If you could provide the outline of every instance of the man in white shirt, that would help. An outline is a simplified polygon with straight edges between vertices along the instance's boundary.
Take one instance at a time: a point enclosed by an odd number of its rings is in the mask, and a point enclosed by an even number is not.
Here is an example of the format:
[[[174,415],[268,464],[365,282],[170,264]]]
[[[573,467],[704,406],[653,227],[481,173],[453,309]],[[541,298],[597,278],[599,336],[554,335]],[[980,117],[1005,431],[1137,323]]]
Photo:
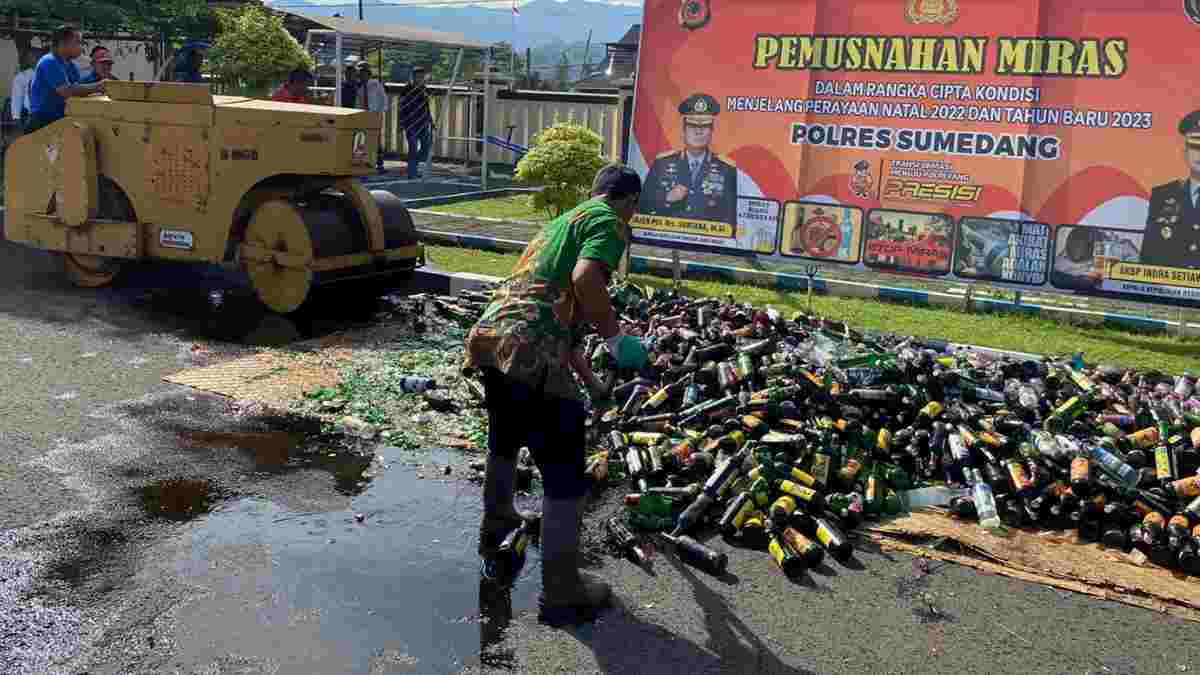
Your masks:
[[[385,120],[389,105],[388,96],[383,84],[379,79],[373,76],[370,65],[367,61],[360,61],[356,66],[362,86],[359,91],[359,108],[372,112],[378,112],[384,114]],[[384,173],[383,146],[382,136],[377,157],[377,168],[380,173]]]
[[[11,116],[14,121],[20,123],[19,128],[23,128],[25,119],[30,113],[30,90],[34,76],[34,66],[41,55],[36,53],[31,53],[24,64],[25,68],[16,74],[12,82],[11,93]]]

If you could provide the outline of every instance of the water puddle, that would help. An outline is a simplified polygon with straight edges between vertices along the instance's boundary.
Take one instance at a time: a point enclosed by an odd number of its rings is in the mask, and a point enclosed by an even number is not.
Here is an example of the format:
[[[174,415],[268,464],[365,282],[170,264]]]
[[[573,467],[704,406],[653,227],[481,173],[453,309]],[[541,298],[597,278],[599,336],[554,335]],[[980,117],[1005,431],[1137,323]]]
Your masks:
[[[149,516],[173,521],[186,521],[194,519],[211,511],[213,507],[223,496],[208,480],[178,479],[166,479],[153,482],[141,488],[140,497],[142,508]]]
[[[294,513],[266,499],[242,498],[225,502],[191,528],[191,555],[176,564],[190,582],[213,590],[179,611],[180,630],[191,637],[182,650],[204,650],[206,645],[219,645],[224,652],[291,665],[299,672],[369,673],[386,664],[406,663],[398,672],[457,672],[470,663],[512,668],[516,656],[504,647],[504,633],[514,615],[535,608],[540,572],[539,551],[530,546],[526,565],[510,590],[481,582],[475,546],[480,508],[479,487],[463,481],[443,478],[428,465],[443,466],[462,457],[450,451],[414,452],[382,448],[375,476],[344,512]],[[201,651],[176,655],[186,662],[211,660],[213,655]]]
[[[243,451],[254,460],[256,470],[265,472],[282,470],[288,464],[296,450],[306,439],[304,434],[296,432],[275,431],[263,432],[231,432],[193,431],[189,430],[178,433],[182,448],[193,450],[218,450],[231,449]]]

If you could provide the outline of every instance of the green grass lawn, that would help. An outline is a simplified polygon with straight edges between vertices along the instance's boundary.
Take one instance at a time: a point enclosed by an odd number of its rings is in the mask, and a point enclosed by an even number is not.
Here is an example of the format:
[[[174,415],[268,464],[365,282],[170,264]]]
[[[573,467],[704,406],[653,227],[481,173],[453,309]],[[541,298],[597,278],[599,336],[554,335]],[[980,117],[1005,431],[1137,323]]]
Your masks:
[[[549,214],[543,210],[535,210],[531,205],[529,195],[513,195],[511,196],[461,202],[431,207],[426,210],[469,216],[542,222],[549,220]]]
[[[972,314],[939,308],[913,306],[852,298],[813,296],[813,311],[820,315],[848,322],[858,328],[937,338],[995,348],[1043,354],[1069,354],[1082,350],[1087,361],[1176,372],[1200,367],[1200,341],[1161,335],[1143,335],[1114,329],[1074,326],[1046,319],[1013,314]],[[681,286],[686,294],[722,296],[730,293],[740,302],[748,302],[760,306],[772,306],[787,314],[808,309],[808,301],[805,293],[789,293],[751,286],[709,281],[687,281]],[[427,254],[432,263],[447,271],[462,271],[503,277],[509,273],[518,255],[442,246],[426,246]],[[660,287],[669,286],[671,281],[651,276],[635,275],[635,282]]]

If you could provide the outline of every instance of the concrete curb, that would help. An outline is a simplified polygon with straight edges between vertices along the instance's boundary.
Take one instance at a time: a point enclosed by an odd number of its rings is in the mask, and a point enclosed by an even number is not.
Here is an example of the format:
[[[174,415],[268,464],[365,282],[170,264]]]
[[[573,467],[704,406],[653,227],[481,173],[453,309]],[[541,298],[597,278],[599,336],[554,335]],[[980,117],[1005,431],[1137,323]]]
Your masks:
[[[452,295],[464,290],[477,290],[503,280],[499,277],[462,272],[454,273],[434,269],[432,270],[418,270],[414,275],[413,282],[419,291],[448,295]],[[997,357],[1031,360],[1042,360],[1045,356],[1029,353],[996,349],[961,343],[946,343],[942,352],[952,353],[960,351],[973,351]]]
[[[974,298],[973,303],[975,311],[994,313],[1012,313],[1042,317],[1068,323],[1098,326],[1104,325],[1147,333],[1179,333],[1179,322],[1106,312],[1064,308],[989,299]],[[947,293],[876,285],[845,280],[816,278],[812,284],[814,292],[841,297],[849,297],[966,310],[967,302],[964,297]],[[805,276],[702,263],[688,262],[683,265],[683,274],[692,278],[714,278],[726,281],[751,284],[779,291],[807,291],[810,280]],[[527,242],[501,238],[418,229],[423,242],[508,253],[524,251]],[[632,272],[673,278],[671,261],[664,258],[631,255],[630,264]],[[1191,337],[1200,336],[1200,323],[1186,323],[1184,334]]]

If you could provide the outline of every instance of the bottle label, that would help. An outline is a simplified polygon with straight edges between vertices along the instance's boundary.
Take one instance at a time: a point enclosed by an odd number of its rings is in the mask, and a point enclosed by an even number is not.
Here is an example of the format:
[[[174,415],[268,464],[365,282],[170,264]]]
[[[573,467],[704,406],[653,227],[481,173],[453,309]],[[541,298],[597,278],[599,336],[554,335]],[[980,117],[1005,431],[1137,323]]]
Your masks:
[[[1169,520],[1168,525],[1173,528],[1181,528],[1185,532],[1189,526],[1189,521],[1187,517],[1181,514],[1176,514]]]
[[[968,449],[959,434],[951,434],[949,437],[949,443],[952,457],[957,461],[964,462],[970,459],[970,455]]]
[[[854,459],[848,459],[844,467],[839,471],[839,475],[845,483],[851,483],[855,480],[861,468],[861,463]]]
[[[816,482],[815,477],[805,472],[798,468],[792,467],[790,473],[791,477],[796,481],[813,488]]]
[[[827,485],[828,481],[830,464],[830,457],[824,453],[819,453],[813,456],[812,468],[812,472],[815,479],[823,485]]]
[[[1027,491],[1032,487],[1032,483],[1026,470],[1019,462],[1012,461],[1008,463],[1009,474],[1014,486],[1017,491]]]
[[[1171,459],[1169,450],[1165,447],[1160,447],[1155,450],[1156,477],[1161,480],[1171,478],[1173,475],[1171,468]]]
[[[1166,527],[1166,520],[1164,516],[1156,511],[1152,511],[1143,517],[1143,525],[1150,526],[1156,526],[1160,529]]]
[[[1070,478],[1073,483],[1083,483],[1089,481],[1091,472],[1090,461],[1084,457],[1077,457],[1072,460],[1070,470]]]
[[[791,481],[782,481],[780,485],[780,490],[806,502],[810,502],[816,497],[816,491],[806,486],[797,484]]]
[[[880,482],[876,476],[872,475],[868,478],[866,492],[866,499],[868,504],[875,504],[883,498]]]
[[[1172,487],[1176,494],[1181,498],[1200,497],[1200,476],[1192,476],[1172,483]]]
[[[890,451],[892,440],[892,433],[887,429],[881,429],[878,434],[877,439],[877,448],[885,452]]]
[[[1153,427],[1149,427],[1133,433],[1129,436],[1130,442],[1135,446],[1142,449],[1146,449],[1154,446],[1159,441],[1159,436],[1157,428]]]
[[[631,443],[637,445],[650,446],[657,445],[663,441],[666,437],[664,433],[650,432],[634,432],[629,435],[629,439]]]
[[[776,537],[772,537],[768,546],[768,549],[775,562],[782,568],[786,559],[788,558],[788,552]]]
[[[816,544],[812,541],[791,527],[787,527],[783,532],[783,536],[784,540],[793,550],[802,555],[806,555]]]
[[[830,546],[833,539],[833,535],[823,523],[818,525],[816,533],[818,540],[824,546],[828,548]]]

